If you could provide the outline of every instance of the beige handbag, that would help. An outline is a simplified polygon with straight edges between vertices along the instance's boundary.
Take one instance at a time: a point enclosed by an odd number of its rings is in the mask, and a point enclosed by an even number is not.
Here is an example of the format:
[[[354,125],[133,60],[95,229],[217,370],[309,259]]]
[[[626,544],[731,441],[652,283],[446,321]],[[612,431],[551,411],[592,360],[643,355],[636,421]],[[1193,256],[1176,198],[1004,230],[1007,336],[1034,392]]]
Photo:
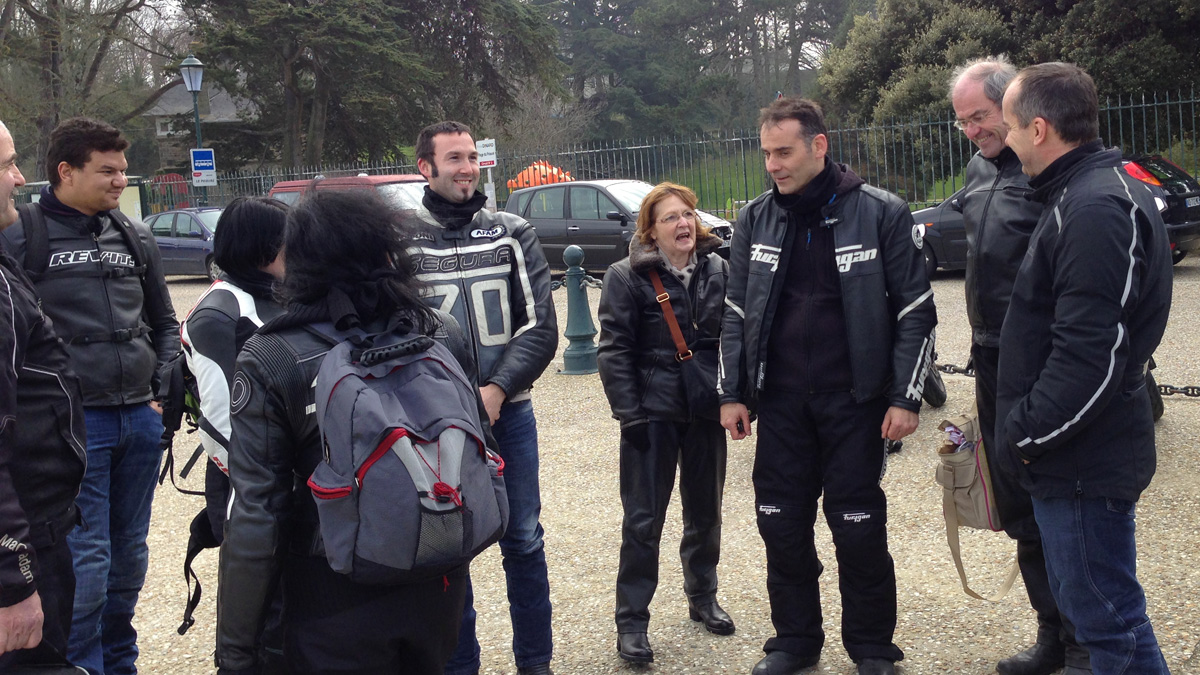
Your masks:
[[[938,427],[947,433],[947,440],[937,449],[938,459],[934,477],[943,490],[943,514],[946,525],[947,539],[964,591],[973,598],[995,602],[1000,601],[1011,588],[1020,569],[1015,559],[1007,578],[997,593],[989,597],[984,597],[969,587],[961,557],[958,527],[965,527],[1001,531],[1002,527],[995,503],[990,473],[979,427],[977,412],[973,409],[971,414],[945,420]],[[962,432],[963,440],[961,444],[948,439],[951,426]]]

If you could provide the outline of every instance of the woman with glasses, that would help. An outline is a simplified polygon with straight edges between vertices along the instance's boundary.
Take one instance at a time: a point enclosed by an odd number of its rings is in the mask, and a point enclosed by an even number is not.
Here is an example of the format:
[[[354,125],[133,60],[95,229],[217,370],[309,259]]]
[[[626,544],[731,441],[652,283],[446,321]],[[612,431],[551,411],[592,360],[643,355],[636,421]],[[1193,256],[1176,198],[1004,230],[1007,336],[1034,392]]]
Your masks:
[[[734,623],[716,602],[722,496],[726,470],[726,435],[720,424],[716,388],[718,343],[729,264],[715,253],[722,241],[701,224],[696,213],[697,197],[688,187],[661,182],[643,200],[627,258],[612,265],[606,273],[599,309],[601,327],[598,362],[601,379],[615,418],[620,422],[620,490],[624,513],[616,598],[619,657],[634,663],[650,663],[654,656],[647,637],[650,614],[648,608],[657,586],[659,543],[678,464],[684,529],[680,549],[690,618],[719,636],[734,633]]]

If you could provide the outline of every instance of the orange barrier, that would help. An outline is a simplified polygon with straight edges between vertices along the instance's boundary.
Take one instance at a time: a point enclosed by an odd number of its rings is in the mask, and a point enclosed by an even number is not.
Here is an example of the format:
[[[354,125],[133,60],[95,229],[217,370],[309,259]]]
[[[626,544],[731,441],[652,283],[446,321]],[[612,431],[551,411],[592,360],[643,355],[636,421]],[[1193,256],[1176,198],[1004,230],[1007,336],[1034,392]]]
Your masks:
[[[517,174],[515,178],[507,181],[507,186],[510,190],[553,183],[574,181],[570,173],[552,165],[543,160],[538,160]]]

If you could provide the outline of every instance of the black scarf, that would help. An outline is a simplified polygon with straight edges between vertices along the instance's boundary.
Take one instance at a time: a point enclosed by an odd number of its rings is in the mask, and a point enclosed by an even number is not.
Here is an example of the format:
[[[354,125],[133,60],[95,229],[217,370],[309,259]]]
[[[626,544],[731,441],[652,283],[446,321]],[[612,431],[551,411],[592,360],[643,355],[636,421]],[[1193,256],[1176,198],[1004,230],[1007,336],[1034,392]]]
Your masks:
[[[1091,142],[1080,145],[1057,158],[1040,173],[1029,181],[1030,187],[1034,190],[1033,199],[1044,202],[1053,187],[1042,190],[1043,187],[1054,185],[1061,178],[1070,173],[1071,169],[1088,157],[1105,149],[1102,140],[1097,139]]]
[[[826,156],[823,170],[809,182],[801,192],[796,194],[781,194],[776,186],[772,187],[773,197],[779,206],[794,213],[798,216],[814,214],[829,202],[837,187],[838,173],[837,166]]]
[[[461,203],[451,202],[426,185],[423,204],[440,223],[449,228],[460,228],[470,223],[478,212],[486,205],[487,197],[482,192],[476,191],[470,199]]]

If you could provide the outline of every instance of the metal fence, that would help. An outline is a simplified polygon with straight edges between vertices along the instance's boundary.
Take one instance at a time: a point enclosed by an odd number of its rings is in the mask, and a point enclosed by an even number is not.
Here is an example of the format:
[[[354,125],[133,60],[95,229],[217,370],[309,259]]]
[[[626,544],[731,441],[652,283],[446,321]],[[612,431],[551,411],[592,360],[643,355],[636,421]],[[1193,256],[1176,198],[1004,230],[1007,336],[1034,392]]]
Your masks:
[[[697,192],[701,208],[733,220],[740,206],[770,187],[763,165],[757,129],[738,133],[715,133],[699,136],[580,144],[506,155],[501,145],[498,165],[491,171],[501,207],[518,182],[520,174],[536,162],[546,162],[578,180],[625,178],[655,183],[667,180],[687,185]],[[901,195],[915,208],[938,203],[963,186],[964,167],[976,149],[954,125],[950,111],[942,118],[895,120],[882,125],[830,129],[830,157],[849,165],[868,182]],[[1195,89],[1167,94],[1149,94],[1104,100],[1100,115],[1100,134],[1106,143],[1120,148],[1126,154],[1161,154],[1195,175],[1200,168],[1200,141],[1197,137],[1197,99]],[[176,207],[201,204],[222,205],[239,196],[266,194],[277,181],[359,174],[417,173],[415,165],[395,163],[359,163],[256,172],[229,172],[219,175],[217,186],[203,193],[188,183],[148,182],[143,190],[143,211],[150,213]]]

